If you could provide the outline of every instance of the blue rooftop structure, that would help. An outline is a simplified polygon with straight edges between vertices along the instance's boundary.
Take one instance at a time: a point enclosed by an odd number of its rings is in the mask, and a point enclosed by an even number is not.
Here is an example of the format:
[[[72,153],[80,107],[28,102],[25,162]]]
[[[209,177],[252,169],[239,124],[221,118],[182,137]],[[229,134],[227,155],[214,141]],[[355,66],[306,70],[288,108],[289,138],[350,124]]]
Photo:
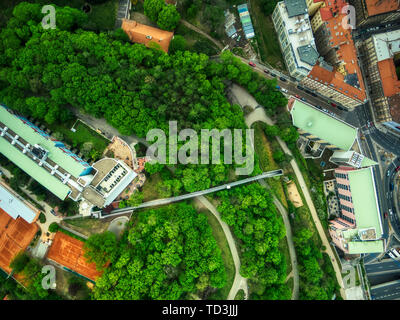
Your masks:
[[[243,30],[245,34],[246,39],[250,39],[254,37],[255,35],[253,26],[251,20],[247,5],[248,4],[242,4],[237,7],[242,25],[243,26]]]

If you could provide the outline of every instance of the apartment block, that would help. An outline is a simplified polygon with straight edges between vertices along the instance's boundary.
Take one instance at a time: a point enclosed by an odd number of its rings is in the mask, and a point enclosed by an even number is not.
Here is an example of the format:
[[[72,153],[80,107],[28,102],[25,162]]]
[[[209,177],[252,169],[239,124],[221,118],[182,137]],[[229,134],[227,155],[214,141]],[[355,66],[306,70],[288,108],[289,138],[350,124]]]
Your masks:
[[[345,29],[342,22],[345,15],[341,10],[349,4],[343,0],[307,0],[308,9],[311,17],[311,24],[317,49],[320,55],[320,58],[306,78],[301,81],[307,87],[343,106],[350,110],[366,101],[366,97],[365,90],[360,68],[358,64],[357,54],[351,33],[351,29]]]
[[[349,0],[350,4],[355,7],[356,17],[356,27],[359,28],[369,27],[375,25],[381,24],[382,25],[390,23],[400,19],[399,0]]]
[[[278,3],[272,15],[272,19],[278,36],[280,45],[286,65],[289,71],[290,75],[300,81],[308,75],[317,61],[319,55],[316,49],[313,35],[309,18],[307,6],[305,0],[286,0]]]
[[[398,134],[400,133],[400,81],[398,71],[396,73],[396,68],[399,68],[400,62],[400,29],[393,31],[384,33],[374,34],[364,41],[360,49],[362,56],[362,62],[364,66],[366,75],[367,83],[369,87],[370,98],[374,112],[376,121],[385,125]]]
[[[376,188],[373,173],[371,167],[357,169],[343,166],[335,169],[335,175],[337,190],[340,206],[340,217],[330,221],[329,233],[335,245],[346,254],[351,255],[358,255],[364,253],[379,253],[384,252],[384,241],[382,238],[383,231],[380,211],[376,193]]]

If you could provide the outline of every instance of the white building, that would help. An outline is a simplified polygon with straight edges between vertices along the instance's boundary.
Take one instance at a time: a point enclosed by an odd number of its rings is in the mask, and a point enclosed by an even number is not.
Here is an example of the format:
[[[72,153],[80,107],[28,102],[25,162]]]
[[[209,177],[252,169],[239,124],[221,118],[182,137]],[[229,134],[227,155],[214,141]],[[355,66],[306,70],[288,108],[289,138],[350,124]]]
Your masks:
[[[300,81],[307,76],[317,61],[319,54],[316,48],[308,13],[308,9],[305,0],[286,0],[278,3],[273,13],[272,18],[278,37],[284,59],[290,74],[292,76]]]

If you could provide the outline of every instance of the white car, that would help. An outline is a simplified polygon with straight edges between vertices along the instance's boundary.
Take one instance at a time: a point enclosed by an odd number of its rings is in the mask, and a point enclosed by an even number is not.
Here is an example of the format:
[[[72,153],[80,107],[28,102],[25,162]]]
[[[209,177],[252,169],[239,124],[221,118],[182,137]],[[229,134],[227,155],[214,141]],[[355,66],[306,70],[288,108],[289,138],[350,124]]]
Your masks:
[[[281,88],[280,90],[285,93],[288,93],[288,90],[284,88]]]

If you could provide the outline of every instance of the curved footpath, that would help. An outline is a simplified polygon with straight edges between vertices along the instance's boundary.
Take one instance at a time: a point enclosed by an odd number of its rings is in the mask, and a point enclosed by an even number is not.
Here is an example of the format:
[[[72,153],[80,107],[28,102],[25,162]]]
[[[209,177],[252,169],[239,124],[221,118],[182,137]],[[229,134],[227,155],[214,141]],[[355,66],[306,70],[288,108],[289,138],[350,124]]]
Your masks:
[[[245,294],[245,300],[249,299],[248,298],[248,290],[247,279],[240,275],[240,269],[241,265],[238,252],[231,231],[229,227],[221,218],[220,214],[215,207],[208,199],[203,196],[199,196],[194,198],[204,206],[215,216],[222,228],[229,245],[230,250],[231,252],[235,267],[235,277],[230,291],[228,295],[227,300],[234,300],[237,293],[240,289],[243,289]]]
[[[322,242],[326,249],[324,253],[327,253],[331,260],[336,276],[338,282],[340,286],[340,292],[343,298],[346,299],[346,295],[344,289],[343,281],[340,268],[334,254],[318,216],[311,197],[303,176],[291,152],[288,148],[285,142],[278,137],[276,137],[279,144],[285,153],[292,157],[290,164],[292,167],[297,178],[311,213],[314,222]],[[246,116],[246,124],[250,127],[253,123],[257,121],[261,121],[268,124],[273,124],[273,122],[266,114],[263,108],[259,108]],[[254,116],[253,113],[257,113],[257,116]]]
[[[273,194],[273,201],[276,207],[280,213],[283,219],[286,231],[286,237],[289,249],[290,259],[291,260],[292,270],[288,277],[293,276],[293,288],[291,300],[298,300],[299,294],[299,274],[297,260],[296,253],[293,241],[293,237],[290,222],[288,218],[288,213],[278,199]],[[259,180],[260,185],[268,189],[270,188],[264,180]]]

